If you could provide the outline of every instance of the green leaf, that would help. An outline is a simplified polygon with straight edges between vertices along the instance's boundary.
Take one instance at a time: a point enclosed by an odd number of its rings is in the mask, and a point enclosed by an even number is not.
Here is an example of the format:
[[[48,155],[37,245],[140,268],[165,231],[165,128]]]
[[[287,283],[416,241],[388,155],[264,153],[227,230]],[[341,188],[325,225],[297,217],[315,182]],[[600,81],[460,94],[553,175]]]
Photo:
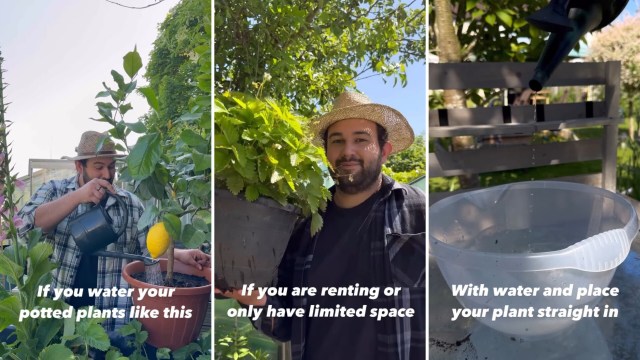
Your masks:
[[[135,90],[137,86],[137,82],[138,81],[134,80],[127,84],[124,90],[125,95],[126,94],[129,94]]]
[[[258,188],[254,185],[248,185],[245,190],[245,197],[247,201],[253,201],[257,200],[260,194]]]
[[[123,358],[125,359],[127,358],[124,358],[122,353],[118,350],[114,348],[112,348],[106,353],[105,358],[105,360],[119,360]]]
[[[193,122],[198,120],[202,117],[203,113],[184,113],[186,114],[181,115],[176,122]]]
[[[152,204],[148,206],[147,206],[144,211],[137,224],[138,231],[139,230],[141,230],[148,226],[153,224],[160,213],[158,208],[154,205],[156,204]]]
[[[71,336],[76,333],[75,332],[76,325],[75,316],[75,310],[74,308],[73,313],[71,318],[66,318],[64,319],[63,330],[63,336]]]
[[[110,341],[108,336],[104,328],[99,324],[95,322],[95,319],[91,319],[94,321],[87,321],[87,319],[82,319],[78,324],[76,328],[77,333],[80,337],[82,341],[91,347],[103,351],[107,351],[110,346]]]
[[[126,87],[123,76],[121,74],[114,70],[113,71],[112,69],[111,74],[114,80],[118,85],[119,89],[123,89]]]
[[[485,11],[481,9],[477,9],[472,12],[472,19],[476,19],[484,15]]]
[[[210,230],[211,216],[207,216],[206,214],[201,214],[199,211],[199,216],[194,217],[192,220],[192,225],[197,229],[204,232],[209,232]],[[204,212],[207,213],[209,212]]]
[[[311,225],[310,229],[311,235],[314,235],[322,228],[323,224],[323,220],[321,215],[317,213],[313,213],[311,217]]]
[[[231,147],[231,148],[240,166],[245,166],[247,161],[245,151],[243,147],[235,146],[235,145]]]
[[[18,298],[19,294],[15,294],[0,301],[0,314],[3,314],[0,317],[0,328],[4,329],[9,325],[15,325],[19,324],[19,314],[22,307]]]
[[[129,103],[128,103],[120,106],[119,109],[120,113],[123,115],[127,112],[133,108],[131,104]]]
[[[151,175],[156,165],[159,161],[161,157],[162,151],[159,134],[155,133],[150,133],[139,138],[136,144],[127,158],[127,163],[131,176],[135,180],[142,180]]]
[[[28,248],[32,248],[39,242],[42,237],[42,232],[41,228],[36,228],[32,230],[31,230],[27,233],[27,237],[28,241],[27,242],[27,246]],[[26,251],[27,250],[23,248],[25,247],[21,247],[22,249]],[[5,248],[6,252],[7,248]]]
[[[207,154],[203,154],[199,152],[195,151],[192,154],[192,158],[195,166],[193,171],[200,172],[211,168],[211,162],[212,160],[211,155]]]
[[[125,336],[132,335],[138,333],[142,331],[142,325],[139,321],[134,319],[128,323],[122,326],[117,330],[121,335]]]
[[[146,99],[149,106],[156,111],[159,111],[159,103],[156,95],[154,90],[152,88],[148,87],[143,87],[138,89],[138,90],[145,98]]]
[[[95,97],[96,98],[103,97],[107,97],[111,95],[112,94],[108,91],[102,91],[98,93]]]
[[[214,113],[229,113],[228,111],[220,99],[215,98],[214,101]]]
[[[0,252],[0,274],[3,274],[9,276],[12,283],[17,284],[21,279],[24,271],[22,267],[14,262],[14,261],[10,259],[4,254]]]
[[[130,129],[132,131],[136,133],[142,134],[146,132],[147,130],[146,126],[140,121],[133,123],[125,123],[126,127]]]
[[[156,167],[156,171],[150,176],[144,179],[140,183],[140,190],[143,191],[143,190],[153,197],[157,199],[162,199],[167,197],[165,188],[167,183],[165,176],[166,169],[162,168],[163,172],[159,174],[159,168],[161,168],[158,163]]]
[[[156,352],[156,358],[159,359],[170,359],[171,357],[170,352],[171,354],[171,350],[167,348],[158,348]]]
[[[186,248],[191,249],[197,248],[201,245],[208,240],[207,234],[201,231],[197,230],[194,226],[190,224],[186,224],[183,231],[180,241]]]
[[[61,328],[62,328],[64,321],[63,319],[49,318],[41,318],[38,323],[38,326],[35,332],[34,336],[38,342],[38,346],[41,348],[51,343],[53,339],[58,333]],[[51,308],[51,306],[48,307]]]
[[[190,355],[196,352],[202,352],[202,349],[198,344],[194,343],[190,343],[178,349],[177,349],[173,352],[174,358],[179,359],[187,359],[191,356]]]
[[[125,71],[130,78],[134,77],[142,67],[142,60],[135,46],[133,51],[126,54],[123,58],[123,66]]]
[[[215,166],[215,171],[218,172],[223,170],[229,165],[231,158],[230,153],[227,151],[223,151],[220,149],[216,148],[215,152],[214,153],[215,158],[214,162]]]
[[[51,244],[44,242],[40,242],[28,251],[30,260],[28,275],[21,290],[27,293],[35,293],[37,286],[46,282],[51,275],[51,271],[57,267],[57,264],[51,262],[50,257],[53,253],[53,248]]]
[[[163,221],[168,232],[171,238],[175,240],[181,238],[181,223],[180,218],[173,214],[165,213],[163,216]]]
[[[188,145],[192,147],[208,147],[210,142],[204,139],[201,135],[190,129],[184,129],[180,134],[180,139],[184,141]]]
[[[485,16],[485,21],[489,24],[493,26],[495,26],[496,22],[496,15],[494,14],[489,14]]]
[[[226,181],[227,186],[230,192],[234,194],[234,195],[238,195],[242,190],[244,187],[244,183],[243,179],[239,176],[230,176]]]
[[[512,27],[513,23],[513,21],[512,16],[507,13],[507,12],[502,10],[498,10],[496,13],[496,14],[501,21],[509,27]]]
[[[72,360],[76,358],[75,357],[71,350],[62,344],[54,344],[48,346],[41,351],[38,357],[39,360],[63,360],[68,359]]]

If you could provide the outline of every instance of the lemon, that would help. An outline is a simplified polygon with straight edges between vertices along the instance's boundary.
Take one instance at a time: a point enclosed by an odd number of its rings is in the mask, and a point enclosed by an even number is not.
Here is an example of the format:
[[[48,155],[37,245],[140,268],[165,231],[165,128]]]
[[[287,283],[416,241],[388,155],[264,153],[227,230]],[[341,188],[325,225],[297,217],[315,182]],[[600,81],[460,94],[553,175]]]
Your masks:
[[[163,222],[158,222],[151,227],[148,232],[146,241],[146,245],[149,252],[152,258],[156,258],[160,256],[165,253],[169,246],[170,238],[168,233]]]

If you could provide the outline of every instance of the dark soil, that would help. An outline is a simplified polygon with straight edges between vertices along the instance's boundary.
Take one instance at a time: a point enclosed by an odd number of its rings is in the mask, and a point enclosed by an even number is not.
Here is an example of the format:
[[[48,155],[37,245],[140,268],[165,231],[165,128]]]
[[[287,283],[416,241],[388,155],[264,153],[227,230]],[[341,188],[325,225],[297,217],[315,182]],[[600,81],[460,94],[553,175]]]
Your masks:
[[[199,287],[208,285],[209,283],[205,278],[196,276],[183,274],[179,273],[174,273],[173,278],[173,283],[168,283],[165,278],[164,285],[164,286],[171,287],[189,288],[194,287]],[[132,274],[132,277],[137,280],[144,282],[146,282],[145,272],[140,272],[138,273]],[[166,272],[162,272],[162,276],[164,279],[166,276]]]

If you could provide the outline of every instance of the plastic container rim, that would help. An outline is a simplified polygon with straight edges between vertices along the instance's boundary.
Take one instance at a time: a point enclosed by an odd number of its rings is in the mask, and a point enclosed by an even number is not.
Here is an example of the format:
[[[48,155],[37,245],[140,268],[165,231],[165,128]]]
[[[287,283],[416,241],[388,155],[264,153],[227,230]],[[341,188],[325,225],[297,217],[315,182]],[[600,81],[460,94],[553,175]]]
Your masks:
[[[429,252],[439,260],[447,261],[449,265],[487,269],[495,268],[496,270],[516,272],[544,271],[554,269],[562,269],[562,267],[548,267],[542,266],[544,259],[564,250],[564,249],[545,252],[518,254],[509,254],[465,249],[453,246],[443,242],[429,234],[430,245]],[[629,208],[631,216],[628,222],[623,228],[632,243],[638,232],[638,223],[637,212],[631,203],[621,195],[604,189],[578,183],[558,181],[538,180],[540,181],[528,181],[499,185],[487,188],[470,191],[450,196],[435,203],[430,207],[429,212],[442,208],[471,195],[489,191],[506,191],[513,188],[544,189],[554,189],[586,192],[603,196],[622,203]],[[473,259],[481,258],[483,264],[478,264]],[[453,258],[457,260],[452,263]]]

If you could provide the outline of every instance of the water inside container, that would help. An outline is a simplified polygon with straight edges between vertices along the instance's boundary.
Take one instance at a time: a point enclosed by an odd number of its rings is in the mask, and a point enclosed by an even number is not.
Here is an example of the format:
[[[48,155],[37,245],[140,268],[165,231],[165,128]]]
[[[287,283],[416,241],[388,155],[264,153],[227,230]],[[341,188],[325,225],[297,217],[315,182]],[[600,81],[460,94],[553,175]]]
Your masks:
[[[546,226],[542,228],[518,229],[517,230],[505,229],[500,226],[489,227],[481,232],[470,241],[463,243],[461,247],[468,250],[496,253],[517,254],[537,253],[561,250],[583,239],[576,235],[571,226],[562,226],[558,225],[553,227]]]

